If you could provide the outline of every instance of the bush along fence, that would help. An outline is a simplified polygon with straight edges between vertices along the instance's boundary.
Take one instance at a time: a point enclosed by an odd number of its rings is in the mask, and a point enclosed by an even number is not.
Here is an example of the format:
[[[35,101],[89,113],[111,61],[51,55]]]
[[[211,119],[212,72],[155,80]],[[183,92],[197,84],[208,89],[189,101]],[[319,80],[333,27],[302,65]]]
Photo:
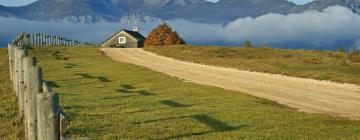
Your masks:
[[[23,33],[16,38],[12,43],[8,45],[8,54],[10,73],[10,78],[13,84],[13,88],[16,93],[19,111],[19,116],[23,119],[24,123],[25,131],[25,139],[30,140],[57,140],[62,139],[66,132],[69,127],[69,122],[62,110],[59,104],[59,94],[52,92],[50,88],[45,81],[43,81],[42,73],[42,69],[36,66],[35,58],[28,56],[28,50],[23,46],[28,44],[27,34]]]
[[[56,46],[76,46],[80,45],[82,46],[95,45],[91,43],[87,43],[63,37],[50,35],[42,33],[33,33],[31,34],[27,33],[23,33],[12,41],[14,43],[19,46],[25,45],[40,46],[49,46],[47,45]],[[21,41],[21,42],[18,41],[22,40]],[[18,44],[21,43],[23,44]]]

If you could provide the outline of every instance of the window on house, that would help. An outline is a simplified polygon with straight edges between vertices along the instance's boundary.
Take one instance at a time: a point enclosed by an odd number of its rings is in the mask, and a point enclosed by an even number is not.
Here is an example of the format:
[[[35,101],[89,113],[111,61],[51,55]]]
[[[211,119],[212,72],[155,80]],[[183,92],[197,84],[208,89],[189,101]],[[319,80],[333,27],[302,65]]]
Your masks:
[[[119,37],[119,43],[121,44],[125,44],[126,42],[126,37]]]

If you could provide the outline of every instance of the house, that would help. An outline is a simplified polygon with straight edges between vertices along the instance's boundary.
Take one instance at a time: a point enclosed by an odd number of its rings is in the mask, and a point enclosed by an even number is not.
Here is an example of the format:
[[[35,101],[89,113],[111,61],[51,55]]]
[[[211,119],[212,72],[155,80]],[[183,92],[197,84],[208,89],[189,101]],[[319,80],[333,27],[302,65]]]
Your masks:
[[[123,29],[116,33],[108,39],[101,44],[100,46],[103,47],[122,48],[140,48],[144,47],[144,45],[145,37],[139,33],[139,29],[138,27],[134,27],[132,31]]]

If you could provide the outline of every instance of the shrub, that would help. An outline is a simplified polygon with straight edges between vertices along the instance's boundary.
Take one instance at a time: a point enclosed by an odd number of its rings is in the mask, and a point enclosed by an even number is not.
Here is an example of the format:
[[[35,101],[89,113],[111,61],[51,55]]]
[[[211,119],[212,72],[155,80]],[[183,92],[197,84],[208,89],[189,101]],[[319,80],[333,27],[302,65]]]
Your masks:
[[[243,45],[243,47],[248,48],[254,48],[254,47],[251,41],[247,40],[246,40]]]
[[[149,46],[162,46],[175,45],[186,44],[184,40],[180,37],[179,36],[177,32],[173,31],[171,27],[168,24],[164,23],[163,23],[153,30],[148,36],[144,43],[146,47]]]

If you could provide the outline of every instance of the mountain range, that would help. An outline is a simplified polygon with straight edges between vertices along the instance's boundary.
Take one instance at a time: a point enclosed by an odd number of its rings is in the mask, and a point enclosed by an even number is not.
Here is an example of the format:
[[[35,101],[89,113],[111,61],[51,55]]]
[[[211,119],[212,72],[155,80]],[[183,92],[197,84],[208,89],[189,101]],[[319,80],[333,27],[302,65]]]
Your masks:
[[[360,0],[316,0],[310,3],[303,5],[297,5],[286,0],[221,0],[216,3],[209,2],[204,0],[39,0],[26,6],[16,7],[9,7],[0,5],[0,16],[5,17],[12,17],[30,20],[49,21],[66,21],[80,23],[113,22],[145,22],[159,20],[184,19],[189,21],[203,23],[216,23],[225,24],[242,17],[255,17],[269,13],[277,13],[282,14],[297,13],[309,10],[321,10],[327,7],[337,5],[343,6],[349,8],[355,13],[360,14]]]

